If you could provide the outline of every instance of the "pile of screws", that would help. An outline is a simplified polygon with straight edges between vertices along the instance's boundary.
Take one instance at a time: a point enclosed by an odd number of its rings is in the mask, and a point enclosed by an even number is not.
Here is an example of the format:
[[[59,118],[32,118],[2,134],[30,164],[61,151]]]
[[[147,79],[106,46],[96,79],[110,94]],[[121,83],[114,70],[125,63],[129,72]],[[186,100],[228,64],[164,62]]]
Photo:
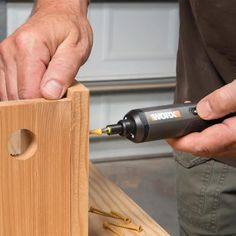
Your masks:
[[[119,213],[115,212],[116,211],[106,212],[101,210],[95,209],[97,208],[90,207],[90,208],[89,212],[111,218],[122,221],[122,223],[118,222],[104,222],[103,225],[104,229],[110,230],[115,236],[125,236],[117,230],[117,228],[121,228],[129,230],[136,231],[137,233],[141,233],[143,230],[142,226],[139,226],[131,222],[133,221],[128,217],[123,216]]]

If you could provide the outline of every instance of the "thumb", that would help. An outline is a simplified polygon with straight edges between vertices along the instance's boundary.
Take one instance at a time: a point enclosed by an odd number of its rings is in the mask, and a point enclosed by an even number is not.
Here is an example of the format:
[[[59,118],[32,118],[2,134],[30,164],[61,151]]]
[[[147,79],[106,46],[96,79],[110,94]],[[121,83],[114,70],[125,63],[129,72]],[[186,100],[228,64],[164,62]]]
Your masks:
[[[201,100],[197,105],[197,110],[200,117],[207,120],[219,118],[236,111],[236,98],[235,93],[236,95],[236,80],[234,80],[234,81],[216,90]]]
[[[82,61],[79,56],[79,52],[73,48],[64,47],[63,48],[61,44],[58,48],[56,52],[52,58],[45,73],[41,82],[40,89],[43,97],[47,99],[58,99],[62,97],[65,93],[67,89],[72,83],[82,63]]]

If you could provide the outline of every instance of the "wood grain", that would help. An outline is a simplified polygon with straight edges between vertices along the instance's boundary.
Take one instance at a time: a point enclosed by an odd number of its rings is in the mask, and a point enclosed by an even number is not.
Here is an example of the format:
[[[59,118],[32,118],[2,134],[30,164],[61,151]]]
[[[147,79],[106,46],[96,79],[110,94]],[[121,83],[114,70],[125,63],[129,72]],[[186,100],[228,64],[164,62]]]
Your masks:
[[[71,148],[71,226],[72,224],[71,232],[71,236],[88,236],[88,189],[89,167],[89,101],[89,91],[83,86],[79,84],[69,88],[67,96],[69,98],[72,100],[72,115]]]
[[[87,89],[81,85],[77,85],[69,89],[67,97],[57,101],[47,101],[43,99],[26,100],[22,101],[0,102],[0,205],[0,236],[88,236],[88,153],[88,122],[89,94]],[[20,156],[12,157],[8,150],[8,140],[11,134],[20,129],[25,129],[31,131],[35,136],[35,142],[31,143],[27,151]],[[14,151],[20,153],[28,146],[29,140],[23,131],[19,131],[14,138],[18,144],[10,146]]]
[[[169,234],[150,217],[120,189],[112,182],[108,179],[103,176],[91,163],[90,168],[90,177],[89,182],[90,186],[89,201],[90,205],[98,209],[103,210],[109,212],[112,210],[120,213],[131,218],[136,225],[141,225],[144,230],[142,233],[137,233],[132,231],[116,228],[121,233],[126,236],[168,236]],[[108,221],[112,221],[112,219],[98,215],[90,213],[89,216],[89,236],[110,236],[114,235],[109,231],[102,228],[103,223]]]
[[[64,99],[61,101],[54,101],[46,102],[43,100],[40,99],[36,100],[28,101],[6,102],[0,103],[0,125],[1,129],[0,146],[1,153],[0,160],[0,188],[1,192],[0,197],[0,236],[16,236],[69,235],[70,231],[70,142],[71,116],[71,108],[69,99]],[[8,137],[15,131],[22,128],[27,129],[35,134],[37,142],[37,151],[33,156],[25,160],[18,159],[9,155],[7,147]]]

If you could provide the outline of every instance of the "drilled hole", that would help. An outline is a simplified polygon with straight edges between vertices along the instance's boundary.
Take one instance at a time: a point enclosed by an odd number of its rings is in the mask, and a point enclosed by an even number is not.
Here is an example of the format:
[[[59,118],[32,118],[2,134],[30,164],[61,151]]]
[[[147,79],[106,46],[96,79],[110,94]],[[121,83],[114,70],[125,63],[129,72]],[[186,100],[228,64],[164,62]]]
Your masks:
[[[32,157],[35,153],[37,149],[37,145],[35,135],[30,130],[24,129],[19,129],[12,133],[8,141],[8,151],[11,157],[24,160]]]

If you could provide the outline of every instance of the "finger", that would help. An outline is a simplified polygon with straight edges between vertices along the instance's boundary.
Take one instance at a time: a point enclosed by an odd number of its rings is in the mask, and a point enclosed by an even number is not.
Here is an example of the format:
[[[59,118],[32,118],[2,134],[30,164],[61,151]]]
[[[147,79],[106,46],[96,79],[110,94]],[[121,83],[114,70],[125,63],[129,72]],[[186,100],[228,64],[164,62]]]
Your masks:
[[[46,66],[39,60],[35,59],[26,59],[19,63],[18,64],[18,68],[17,70],[19,74],[18,77],[18,89],[19,97],[22,99],[28,99],[42,97],[40,90],[40,82],[46,70]]]
[[[236,80],[234,80],[234,81],[216,90],[204,98],[198,103],[197,108],[198,114],[204,119],[214,119],[222,117],[228,114],[236,111],[236,95],[235,97],[236,91]]]
[[[217,156],[221,153],[227,152],[235,145],[236,139],[236,127],[235,129],[236,123],[235,118],[230,118],[226,122],[219,124],[214,125],[210,127],[199,133],[192,133],[181,138],[168,140],[168,142],[174,149],[182,151],[191,153],[197,156]]]
[[[16,58],[17,62],[18,86],[18,93],[20,98],[24,99],[28,99],[33,98],[42,97],[40,90],[40,84],[50,59],[50,54],[48,48],[38,39],[31,37],[23,35],[17,39],[18,54]]]
[[[2,70],[0,70],[0,100],[3,101],[9,100],[8,99],[6,87],[5,78],[5,72]]]
[[[11,39],[6,39],[1,45],[1,57],[2,67],[4,68],[5,78],[5,85],[7,93],[8,100],[15,100],[19,98],[18,96],[17,79],[17,68],[15,58],[15,47],[14,47]]]
[[[41,92],[43,96],[44,97],[48,99],[58,99],[62,97],[65,93],[67,89],[71,84],[74,80],[79,69],[82,63],[82,58],[80,58],[80,54],[79,50],[75,50],[74,48],[65,47],[65,49],[62,44],[57,50],[55,54],[50,62],[47,70],[43,78],[41,85]]]
[[[17,74],[17,67],[16,63],[14,59],[8,59],[5,66],[6,70],[5,74],[6,88],[7,92],[8,100],[15,100],[19,99],[18,92]]]

